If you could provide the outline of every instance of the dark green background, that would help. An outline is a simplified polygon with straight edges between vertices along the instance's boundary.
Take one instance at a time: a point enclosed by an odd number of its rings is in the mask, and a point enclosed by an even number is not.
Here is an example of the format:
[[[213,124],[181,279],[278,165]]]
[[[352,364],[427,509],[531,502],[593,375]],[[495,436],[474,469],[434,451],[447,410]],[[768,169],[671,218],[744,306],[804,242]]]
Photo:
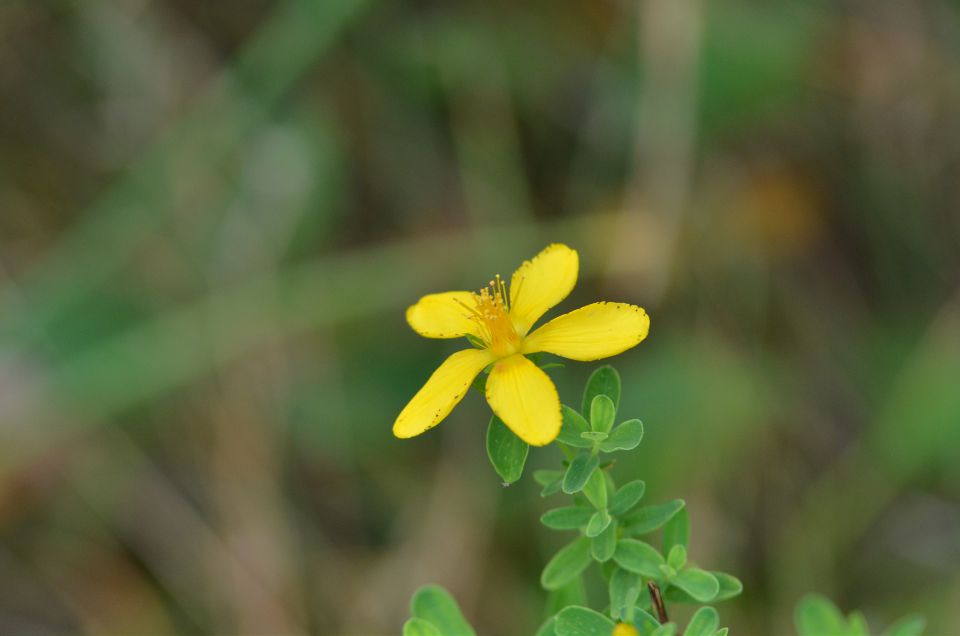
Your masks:
[[[601,299],[646,306],[653,322],[649,340],[614,360],[625,381],[621,417],[642,417],[647,433],[633,463],[615,467],[619,479],[645,478],[648,502],[686,497],[693,522],[692,561],[741,576],[746,593],[720,610],[735,634],[787,634],[794,601],[815,589],[882,625],[910,610],[927,614],[934,636],[960,632],[960,173],[960,11],[949,0],[511,2],[84,0],[5,0],[0,6],[0,632],[7,634],[397,634],[412,590],[425,581],[449,586],[479,630],[492,636],[530,634],[542,616],[539,570],[565,537],[538,526],[546,505],[529,477],[504,490],[486,461],[483,442],[489,410],[472,394],[437,430],[410,442],[389,435],[394,415],[455,344],[420,339],[405,326],[403,309],[425,292],[478,287],[556,240],[581,253],[581,282],[559,311]],[[552,370],[565,402],[576,405],[591,363]],[[556,462],[554,450],[531,452],[534,467]]]

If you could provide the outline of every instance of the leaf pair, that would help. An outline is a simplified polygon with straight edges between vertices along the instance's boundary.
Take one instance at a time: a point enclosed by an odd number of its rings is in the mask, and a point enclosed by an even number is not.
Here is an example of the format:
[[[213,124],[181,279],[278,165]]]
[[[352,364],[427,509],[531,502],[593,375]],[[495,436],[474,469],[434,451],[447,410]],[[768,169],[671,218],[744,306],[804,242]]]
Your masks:
[[[861,613],[855,611],[846,617],[842,613],[830,600],[818,595],[811,595],[804,598],[798,603],[795,613],[795,620],[798,636],[869,636],[869,630],[865,619]],[[884,632],[884,636],[919,636],[924,631],[925,621],[920,616],[909,616],[900,620]]]
[[[645,431],[640,419],[630,419],[613,428],[616,415],[616,410],[612,400],[607,395],[599,395],[594,398],[589,414],[590,422],[582,415],[567,405],[561,405],[562,425],[557,440],[562,443],[575,448],[593,449],[607,453],[636,448],[642,440]]]
[[[579,606],[571,606],[562,610],[539,631],[537,636],[609,636],[616,633],[617,623],[600,613],[588,608]],[[684,632],[685,636],[727,636],[727,628],[719,629],[719,615],[712,607],[703,607],[693,615]],[[642,610],[637,610],[637,616],[630,622],[640,636],[674,636],[677,632],[674,622],[662,625],[652,616]]]
[[[411,611],[412,617],[403,625],[403,636],[476,636],[476,632],[465,619],[457,603],[449,593],[440,586],[428,585],[417,590],[411,601]]]

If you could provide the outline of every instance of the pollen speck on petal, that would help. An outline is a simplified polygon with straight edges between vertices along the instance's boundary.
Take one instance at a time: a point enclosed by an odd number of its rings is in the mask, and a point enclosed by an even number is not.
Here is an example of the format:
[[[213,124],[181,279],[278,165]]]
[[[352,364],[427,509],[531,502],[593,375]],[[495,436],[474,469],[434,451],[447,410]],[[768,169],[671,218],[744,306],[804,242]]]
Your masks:
[[[638,306],[615,302],[597,302],[557,317],[540,327],[525,339],[523,353],[544,351],[575,360],[585,361],[596,360],[618,354],[638,344],[648,335],[650,321],[645,311]]]
[[[487,350],[467,349],[453,354],[444,361],[396,418],[393,428],[394,435],[400,438],[409,438],[423,433],[442,421],[462,398],[478,373],[494,360]]]

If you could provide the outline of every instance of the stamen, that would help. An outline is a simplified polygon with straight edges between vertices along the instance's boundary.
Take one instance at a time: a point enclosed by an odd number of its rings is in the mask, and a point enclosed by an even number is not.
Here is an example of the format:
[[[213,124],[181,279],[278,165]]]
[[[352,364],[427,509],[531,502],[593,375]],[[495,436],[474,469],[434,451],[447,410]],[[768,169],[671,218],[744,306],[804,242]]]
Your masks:
[[[509,296],[507,292],[507,287],[505,281],[497,273],[496,278],[498,285],[500,296],[505,307],[509,311],[510,307]]]
[[[477,322],[483,335],[485,341],[493,352],[500,356],[506,356],[516,352],[519,346],[520,339],[514,328],[509,316],[510,304],[507,284],[499,274],[489,281],[487,286],[479,290],[474,296],[476,307],[470,308],[471,318]]]

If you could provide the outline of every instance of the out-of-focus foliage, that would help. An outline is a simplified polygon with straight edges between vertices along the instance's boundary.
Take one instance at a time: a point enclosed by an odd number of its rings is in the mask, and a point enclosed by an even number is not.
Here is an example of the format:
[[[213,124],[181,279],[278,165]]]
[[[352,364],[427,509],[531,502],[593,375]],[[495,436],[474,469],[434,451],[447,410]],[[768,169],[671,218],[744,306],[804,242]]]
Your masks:
[[[820,596],[812,595],[802,599],[798,604],[795,614],[795,621],[799,636],[871,636],[865,618],[861,613],[855,612],[846,617],[841,612],[831,601]],[[884,636],[919,636],[923,633],[925,622],[921,617],[909,616],[897,621],[884,632]]]
[[[580,250],[583,282],[559,311],[604,298],[640,304],[652,315],[651,337],[615,362],[626,379],[619,411],[643,414],[644,442],[613,470],[620,484],[644,478],[650,502],[684,498],[697,524],[690,550],[744,580],[744,594],[722,608],[732,634],[789,633],[795,601],[815,589],[883,626],[912,611],[928,616],[930,635],[960,632],[960,478],[960,213],[960,8],[954,0],[801,2],[744,0],[494,4],[366,1],[6,0],[0,14],[0,634],[397,633],[413,591],[428,581],[448,586],[479,634],[532,633],[544,617],[537,573],[564,541],[539,525],[541,487],[526,478],[503,490],[482,451],[489,413],[477,395],[464,400],[447,425],[412,443],[392,439],[389,423],[444,355],[405,327],[403,310],[425,292],[477,287],[549,242],[563,241]],[[590,364],[554,370],[561,396],[584,384]],[[526,461],[532,473],[550,460],[534,448]]]

